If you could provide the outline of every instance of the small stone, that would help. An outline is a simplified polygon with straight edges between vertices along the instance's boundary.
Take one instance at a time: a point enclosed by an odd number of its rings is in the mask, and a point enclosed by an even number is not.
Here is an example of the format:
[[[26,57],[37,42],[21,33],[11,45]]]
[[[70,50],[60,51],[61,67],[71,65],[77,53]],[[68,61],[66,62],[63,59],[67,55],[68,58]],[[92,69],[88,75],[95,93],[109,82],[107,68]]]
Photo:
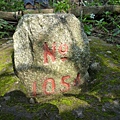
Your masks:
[[[81,109],[76,109],[78,110],[74,110],[73,113],[76,117],[77,118],[83,118],[84,117],[83,112],[83,110]]]
[[[108,55],[104,54],[105,57],[108,57],[106,56]]]
[[[30,98],[29,102],[32,104],[35,104],[35,102],[34,98]]]
[[[88,39],[90,43],[92,40],[92,39]]]
[[[114,100],[113,103],[115,107],[119,107],[119,101],[118,100]]]
[[[102,111],[105,112],[107,110],[103,107],[102,106]]]
[[[16,84],[20,83],[18,82],[18,81],[14,83]]]
[[[13,40],[10,40],[6,42],[6,44],[13,43]]]
[[[98,62],[94,62],[96,63],[92,63],[90,66],[90,69],[93,71],[98,71],[100,68],[100,66]]]
[[[94,84],[95,83],[97,79],[93,79],[95,80],[91,81],[91,84]]]
[[[108,55],[109,54],[113,53],[111,51],[107,51]]]
[[[7,101],[10,100],[10,96],[6,96],[3,98]]]

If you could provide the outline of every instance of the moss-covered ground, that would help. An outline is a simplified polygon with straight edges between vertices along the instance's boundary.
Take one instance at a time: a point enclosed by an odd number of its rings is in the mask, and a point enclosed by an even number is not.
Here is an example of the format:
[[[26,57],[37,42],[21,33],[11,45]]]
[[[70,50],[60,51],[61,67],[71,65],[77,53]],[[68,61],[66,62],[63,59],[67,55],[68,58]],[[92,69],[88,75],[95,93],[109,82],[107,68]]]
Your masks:
[[[3,95],[10,90],[13,86],[13,85],[16,81],[16,77],[14,75],[12,64],[12,56],[11,58],[13,51],[13,46],[14,45],[10,44],[5,43],[8,41],[4,40],[0,40],[0,93],[1,97]]]
[[[49,104],[55,106],[59,109],[59,113],[61,117],[62,120],[97,120],[101,119],[106,120],[113,119],[117,116],[117,112],[109,106],[115,103],[115,101],[119,101],[118,104],[120,101],[120,48],[119,48],[115,45],[106,43],[106,42],[98,38],[91,37],[90,47],[91,59],[90,63],[91,62],[98,62],[100,65],[100,70],[96,72],[97,71],[93,71],[89,74],[91,75],[91,80],[87,81],[89,82],[83,86],[82,85],[81,93],[75,94],[66,94],[59,96],[54,97],[54,99],[42,100],[41,102],[39,98],[36,98],[37,102],[37,106],[35,103],[34,109],[30,109],[29,105],[24,103],[23,106],[28,112],[34,112],[46,106],[46,110],[50,108],[46,105]],[[4,45],[3,47],[3,41],[0,41],[0,96],[2,96],[7,92],[19,88],[17,82],[19,81],[17,77],[14,74],[12,66],[12,58],[11,58],[13,50],[12,44],[10,45]],[[82,113],[82,115],[78,115],[78,116],[74,114],[74,111],[77,111],[78,109],[79,113],[81,109]],[[7,115],[11,117],[8,119],[10,120],[14,120],[14,116],[10,114]],[[12,105],[16,103],[15,102],[11,100],[8,105]],[[4,120],[6,116],[6,115],[2,114],[0,118]],[[106,104],[108,104],[108,109],[105,105]],[[103,106],[105,106],[106,107],[104,110]],[[25,87],[20,85],[21,86],[20,88]]]

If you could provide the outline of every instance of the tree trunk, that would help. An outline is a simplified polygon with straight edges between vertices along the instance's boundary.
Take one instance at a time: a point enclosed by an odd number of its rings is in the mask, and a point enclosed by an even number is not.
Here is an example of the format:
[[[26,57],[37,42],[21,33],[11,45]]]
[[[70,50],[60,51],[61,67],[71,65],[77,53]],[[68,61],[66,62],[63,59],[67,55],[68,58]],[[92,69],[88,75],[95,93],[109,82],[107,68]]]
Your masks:
[[[87,14],[88,15],[92,13],[95,14],[101,14],[105,12],[105,11],[109,11],[113,13],[113,12],[120,13],[120,6],[118,5],[106,5],[104,6],[93,6],[87,7],[89,6],[81,6],[83,7],[78,6],[80,7],[76,6],[76,7],[71,9],[70,12],[71,13],[78,17],[79,15],[80,17],[81,13],[83,14]],[[55,11],[52,9],[42,9],[40,10],[28,10],[13,12],[8,12],[0,11],[0,19],[2,19],[14,21],[18,21],[22,15],[23,16],[25,14],[32,14],[45,13],[43,14],[48,13],[52,13]]]
[[[120,6],[118,5],[106,5],[104,6],[89,6],[91,7],[86,6],[82,6],[82,9],[80,6],[75,8],[72,8],[70,12],[76,16],[78,17],[79,16],[82,14],[85,15],[89,15],[93,13],[94,14],[98,14],[98,15],[103,13],[107,11],[109,11],[113,13],[115,12],[116,13],[120,13]]]
[[[2,19],[12,21],[18,21],[21,17],[22,16],[25,14],[33,14],[44,13],[44,14],[48,13],[52,13],[55,11],[52,9],[42,9],[40,10],[28,10],[13,12],[8,12],[0,11],[0,19]]]

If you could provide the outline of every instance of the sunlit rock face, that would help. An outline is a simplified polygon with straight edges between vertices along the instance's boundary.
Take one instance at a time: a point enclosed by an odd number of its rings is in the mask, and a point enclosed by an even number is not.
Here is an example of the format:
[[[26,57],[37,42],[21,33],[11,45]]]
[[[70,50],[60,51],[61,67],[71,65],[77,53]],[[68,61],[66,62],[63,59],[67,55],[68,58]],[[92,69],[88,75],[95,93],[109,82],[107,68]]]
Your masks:
[[[87,73],[89,62],[89,42],[86,35],[83,30],[80,22],[74,15],[70,14],[33,14],[29,15],[26,15],[22,17],[18,24],[16,31],[13,36],[14,42],[14,64],[17,75],[23,83],[25,86],[27,90],[29,95],[41,95],[60,94],[66,92],[68,93],[74,89],[79,89],[79,86],[84,83],[87,78],[88,80],[88,71]]]

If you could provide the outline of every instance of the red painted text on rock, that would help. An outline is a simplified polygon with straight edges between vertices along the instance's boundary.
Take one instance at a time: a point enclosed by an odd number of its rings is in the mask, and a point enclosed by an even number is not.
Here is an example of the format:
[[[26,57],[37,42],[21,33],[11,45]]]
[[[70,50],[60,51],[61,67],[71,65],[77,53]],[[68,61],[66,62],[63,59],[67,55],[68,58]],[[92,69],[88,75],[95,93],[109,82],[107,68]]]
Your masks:
[[[53,78],[49,78],[45,80],[44,80],[42,84],[42,92],[47,95],[53,94],[57,91],[55,91],[57,86],[56,85],[55,80]],[[65,80],[67,80],[71,77],[69,75],[65,76],[62,77],[60,83],[64,88],[61,89],[61,87],[58,92],[68,92],[66,91],[70,90],[71,85],[76,86],[80,85],[80,74],[78,73],[76,78],[75,79],[74,81],[73,79],[73,84],[65,82],[67,81]],[[37,92],[36,94],[36,89],[37,85],[35,81],[33,84],[33,96],[36,96]],[[49,85],[49,91],[47,88]]]
[[[52,49],[49,48],[47,42],[45,42],[43,46],[44,54],[44,64],[47,64],[48,62],[48,55],[51,59],[53,63],[56,59],[55,55],[56,53],[56,43],[54,42],[52,46]],[[66,44],[61,43],[61,44],[58,49],[59,54],[61,54],[62,55],[61,60],[63,61],[67,60],[67,57],[65,55],[67,54],[68,50],[68,45]]]
[[[55,91],[55,82],[53,78],[49,78],[45,80],[42,87],[44,94],[53,94]],[[51,83],[51,86],[52,90],[51,91],[47,91],[47,87],[48,83]]]

